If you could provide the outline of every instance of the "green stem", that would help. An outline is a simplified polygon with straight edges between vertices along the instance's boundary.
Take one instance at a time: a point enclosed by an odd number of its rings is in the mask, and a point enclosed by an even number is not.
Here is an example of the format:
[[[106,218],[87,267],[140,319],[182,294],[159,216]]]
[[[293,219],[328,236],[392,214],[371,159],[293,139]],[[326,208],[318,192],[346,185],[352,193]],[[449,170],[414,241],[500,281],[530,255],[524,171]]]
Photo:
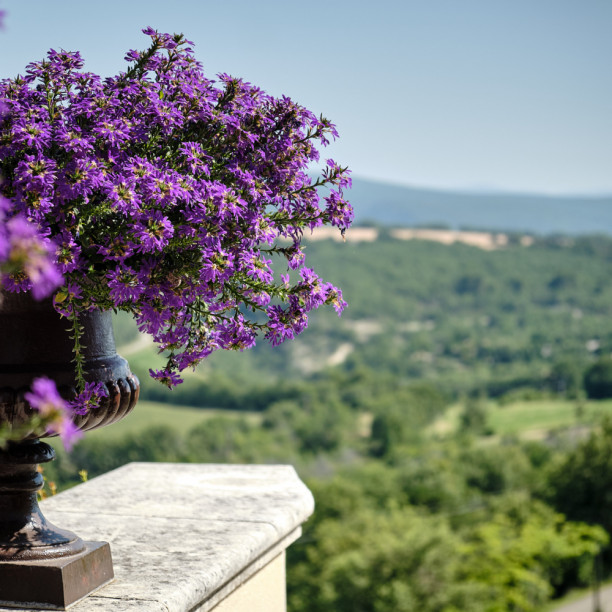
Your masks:
[[[79,393],[83,392],[85,388],[84,367],[84,363],[85,359],[82,350],[85,347],[81,344],[81,340],[83,333],[83,327],[78,317],[77,311],[73,305],[72,313],[70,316],[72,338],[74,342],[73,351],[73,362],[75,365],[76,383],[77,391]]]

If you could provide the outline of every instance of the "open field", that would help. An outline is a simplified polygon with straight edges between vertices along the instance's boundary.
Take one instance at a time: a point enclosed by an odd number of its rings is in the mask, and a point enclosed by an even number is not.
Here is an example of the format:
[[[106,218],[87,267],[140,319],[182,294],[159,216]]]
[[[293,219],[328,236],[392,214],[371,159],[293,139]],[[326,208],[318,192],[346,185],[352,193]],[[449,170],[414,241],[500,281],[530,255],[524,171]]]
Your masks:
[[[606,415],[612,415],[612,401],[572,401],[551,399],[553,400],[535,400],[518,402],[504,406],[494,406],[489,409],[489,424],[496,434],[501,435],[519,434],[524,437],[539,437],[538,434],[543,434],[553,429],[579,424],[589,424]]]
[[[607,415],[612,416],[612,400],[598,401],[572,401],[559,399],[521,401],[501,406],[493,402],[486,402],[487,414],[487,424],[496,436],[517,435],[525,439],[538,439],[544,437],[550,430],[577,425],[588,425]],[[462,405],[456,404],[448,409],[444,416],[436,421],[431,428],[432,434],[443,435],[456,431],[459,425]]]
[[[543,438],[548,431],[574,425],[588,425],[606,415],[612,416],[612,400],[579,402],[564,400],[548,399],[542,400],[521,401],[502,406],[492,402],[487,403],[488,424],[493,434],[498,436],[517,435],[526,439]],[[120,422],[108,427],[86,433],[88,438],[116,439],[151,426],[166,426],[171,427],[181,433],[186,433],[197,424],[217,416],[232,418],[244,418],[254,423],[260,421],[262,413],[245,411],[233,411],[221,409],[198,409],[141,400],[133,412]],[[458,428],[462,405],[455,404],[447,410],[444,416],[436,421],[431,429],[432,433],[442,435],[453,432]]]
[[[186,433],[201,422],[220,415],[230,418],[245,418],[256,423],[261,417],[260,413],[214,409],[200,409],[176,406],[148,401],[143,401],[138,403],[134,411],[117,424],[86,433],[87,439],[102,438],[109,440],[120,438],[125,435],[135,433],[145,428],[153,426],[166,426],[174,429],[182,434]]]
[[[398,240],[427,240],[446,244],[461,243],[487,250],[491,250],[508,246],[509,240],[507,234],[489,232],[423,228],[395,228],[390,231],[390,236]],[[331,240],[338,242],[346,241],[351,243],[364,242],[375,242],[379,237],[379,230],[374,227],[354,227],[347,231],[345,235],[341,235],[335,227],[318,227],[310,234],[306,234],[305,238],[310,241]],[[524,234],[519,242],[524,246],[530,246],[534,241],[533,237]]]
[[[502,406],[492,402],[487,403],[488,425],[495,436],[516,435],[526,439],[532,439],[544,437],[548,431],[574,425],[588,425],[606,415],[612,416],[612,400],[600,401],[573,401],[549,399],[541,400],[522,401]],[[168,426],[184,434],[201,422],[217,416],[232,418],[245,418],[254,424],[261,420],[261,412],[233,411],[221,409],[198,409],[142,400],[131,414],[117,424],[87,433],[87,438],[117,439],[126,434],[134,433],[151,426]],[[454,404],[447,411],[444,416],[436,421],[431,429],[432,433],[443,436],[458,429],[462,405]]]

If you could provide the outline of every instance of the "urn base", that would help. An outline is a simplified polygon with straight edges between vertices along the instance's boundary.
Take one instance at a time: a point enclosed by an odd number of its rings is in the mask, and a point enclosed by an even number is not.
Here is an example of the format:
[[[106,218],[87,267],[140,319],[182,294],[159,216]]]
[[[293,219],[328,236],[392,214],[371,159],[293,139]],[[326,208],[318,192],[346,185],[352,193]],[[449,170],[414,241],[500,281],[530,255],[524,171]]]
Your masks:
[[[114,578],[110,548],[106,542],[85,542],[83,551],[79,554],[50,559],[27,561],[0,561],[0,605],[5,607],[50,610],[63,610],[110,582]]]
[[[43,478],[36,465],[50,461],[54,456],[54,451],[49,445],[39,440],[8,443],[0,452],[0,606],[33,609],[62,610],[114,579],[110,546],[104,542],[86,542],[70,531],[56,527],[44,517],[38,505],[37,492],[43,485]]]

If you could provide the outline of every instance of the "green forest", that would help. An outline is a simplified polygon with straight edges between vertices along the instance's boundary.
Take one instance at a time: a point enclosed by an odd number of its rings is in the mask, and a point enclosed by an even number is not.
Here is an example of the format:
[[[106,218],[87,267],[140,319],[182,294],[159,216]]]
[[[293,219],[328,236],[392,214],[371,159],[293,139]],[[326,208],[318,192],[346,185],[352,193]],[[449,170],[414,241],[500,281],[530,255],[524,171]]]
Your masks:
[[[575,588],[592,586],[612,575],[612,497],[612,237],[534,236],[530,246],[524,246],[519,235],[510,235],[507,247],[488,251],[465,245],[396,240],[381,226],[378,241],[364,242],[308,241],[307,260],[324,278],[341,287],[349,306],[340,320],[333,312],[315,312],[303,336],[274,349],[262,343],[248,352],[215,354],[172,392],[148,379],[147,372],[160,358],[127,318],[115,319],[119,349],[142,382],[142,405],[121,424],[86,435],[69,456],[58,450],[58,460],[45,469],[46,479],[61,488],[78,482],[80,469],[94,476],[131,461],[292,463],[315,495],[316,512],[304,527],[304,535],[288,551],[288,602],[291,612],[385,612],[540,611]],[[146,414],[154,409],[169,418],[147,427]],[[171,424],[189,414],[189,426]]]

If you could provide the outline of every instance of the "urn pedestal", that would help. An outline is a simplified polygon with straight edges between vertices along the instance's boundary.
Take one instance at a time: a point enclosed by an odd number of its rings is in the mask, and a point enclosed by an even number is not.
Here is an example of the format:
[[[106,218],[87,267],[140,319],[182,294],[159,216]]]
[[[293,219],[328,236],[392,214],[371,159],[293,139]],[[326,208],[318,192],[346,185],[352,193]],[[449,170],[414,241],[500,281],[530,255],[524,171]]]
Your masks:
[[[85,542],[72,532],[55,527],[44,518],[37,503],[37,491],[43,487],[43,479],[36,466],[54,459],[53,447],[38,439],[35,433],[26,431],[21,440],[7,444],[0,452],[0,605],[46,609],[63,609],[113,579],[110,546],[103,542]],[[24,398],[35,378],[45,376],[54,380],[62,396],[68,399],[76,394],[69,321],[56,313],[50,301],[34,302],[28,294],[3,294],[0,306],[0,421],[14,427],[23,426],[33,411]],[[95,311],[82,316],[86,380],[105,383],[109,396],[86,415],[75,415],[74,421],[78,428],[84,431],[114,423],[129,413],[138,401],[139,381],[130,371],[128,363],[116,353],[110,313]]]

